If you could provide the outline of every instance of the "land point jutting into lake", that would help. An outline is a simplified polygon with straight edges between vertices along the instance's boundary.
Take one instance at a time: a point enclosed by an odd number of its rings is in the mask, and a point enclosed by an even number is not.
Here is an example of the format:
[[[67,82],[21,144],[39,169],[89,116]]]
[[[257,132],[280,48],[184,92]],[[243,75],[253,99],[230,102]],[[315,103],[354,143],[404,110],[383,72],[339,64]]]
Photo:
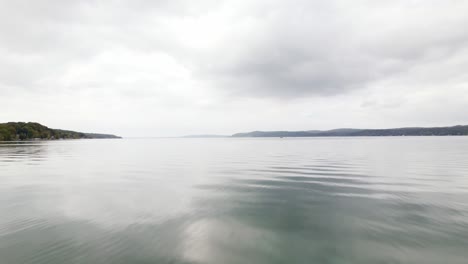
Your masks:
[[[71,131],[67,130],[56,129],[52,129],[38,123],[30,122],[10,122],[0,124],[0,141],[7,141],[30,140],[46,140],[69,139],[93,139],[116,138],[121,138],[115,135],[107,134],[87,133]]]

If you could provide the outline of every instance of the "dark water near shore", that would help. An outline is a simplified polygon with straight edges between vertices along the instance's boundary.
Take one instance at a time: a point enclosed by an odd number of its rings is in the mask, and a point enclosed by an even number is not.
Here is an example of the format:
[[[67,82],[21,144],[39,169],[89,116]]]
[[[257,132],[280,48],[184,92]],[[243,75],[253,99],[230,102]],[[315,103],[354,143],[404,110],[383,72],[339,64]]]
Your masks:
[[[339,264],[414,263],[429,264],[468,263],[468,137],[409,137],[381,138],[245,139],[142,139],[61,141],[18,143],[0,143],[0,264],[109,263],[298,263]]]

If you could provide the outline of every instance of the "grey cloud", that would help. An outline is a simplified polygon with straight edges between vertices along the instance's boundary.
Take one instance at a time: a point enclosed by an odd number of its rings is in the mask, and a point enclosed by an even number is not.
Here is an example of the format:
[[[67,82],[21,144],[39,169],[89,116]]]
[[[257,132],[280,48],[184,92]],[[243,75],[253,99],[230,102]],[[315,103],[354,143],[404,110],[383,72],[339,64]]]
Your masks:
[[[375,82],[398,77],[423,64],[437,63],[461,52],[468,43],[468,35],[466,31],[468,4],[462,1],[427,2],[387,1],[308,1],[302,0],[286,1],[196,1],[124,1],[106,2],[84,1],[0,1],[0,15],[4,23],[0,24],[0,54],[4,59],[0,64],[2,86],[26,89],[41,89],[41,80],[59,78],[77,63],[84,63],[112,48],[123,48],[141,53],[164,52],[192,71],[193,77],[218,90],[233,95],[252,97],[291,98],[310,96],[330,96],[368,87]],[[219,13],[230,16],[211,34],[222,36],[220,42],[206,50],[195,49],[191,43],[204,36],[188,36],[171,27],[188,19],[202,19]]]
[[[404,99],[398,98],[390,98],[390,99],[383,102],[376,100],[366,100],[361,103],[361,107],[364,108],[396,108],[400,107],[405,103],[406,103]]]
[[[348,4],[342,1],[332,1],[327,4],[318,5],[316,1],[294,1],[286,3],[273,1],[277,5],[269,5],[270,12],[262,18],[263,27],[239,38],[228,48],[218,50],[215,57],[211,57],[210,66],[201,74],[207,74],[209,79],[215,80],[218,86],[228,88],[232,93],[247,96],[274,97],[300,97],[314,95],[334,95],[367,87],[374,82],[398,77],[406,74],[413,68],[426,64],[437,63],[459,54],[468,45],[468,32],[464,29],[468,22],[463,10],[468,11],[468,5],[461,2],[429,5],[425,3],[413,4],[397,1],[393,4],[386,3],[386,8],[362,6],[363,1],[358,1]],[[458,70],[458,74],[463,74],[463,70]],[[265,10],[257,11],[263,14]]]

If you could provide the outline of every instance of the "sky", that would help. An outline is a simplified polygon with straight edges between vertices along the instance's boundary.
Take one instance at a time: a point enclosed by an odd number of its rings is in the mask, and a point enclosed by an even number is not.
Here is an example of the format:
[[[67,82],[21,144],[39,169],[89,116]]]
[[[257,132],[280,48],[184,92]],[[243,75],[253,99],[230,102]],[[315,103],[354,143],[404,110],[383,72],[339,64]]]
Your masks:
[[[177,136],[193,134],[230,134],[255,130],[307,130],[341,128],[383,128],[413,126],[447,126],[468,123],[468,1],[446,0],[287,0],[131,0],[126,1],[0,0],[0,122],[17,121],[35,121],[51,127],[87,132],[113,133],[123,136]]]

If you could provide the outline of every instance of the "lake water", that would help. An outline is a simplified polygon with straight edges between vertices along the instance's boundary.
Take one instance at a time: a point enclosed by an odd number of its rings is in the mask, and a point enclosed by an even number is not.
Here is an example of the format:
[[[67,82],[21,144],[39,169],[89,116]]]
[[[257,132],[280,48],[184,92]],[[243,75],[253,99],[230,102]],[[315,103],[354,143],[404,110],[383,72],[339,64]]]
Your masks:
[[[468,263],[468,137],[376,137],[372,138],[220,139],[139,139],[58,141],[0,144],[0,264],[107,263],[288,263],[347,264],[406,263],[437,264]]]

